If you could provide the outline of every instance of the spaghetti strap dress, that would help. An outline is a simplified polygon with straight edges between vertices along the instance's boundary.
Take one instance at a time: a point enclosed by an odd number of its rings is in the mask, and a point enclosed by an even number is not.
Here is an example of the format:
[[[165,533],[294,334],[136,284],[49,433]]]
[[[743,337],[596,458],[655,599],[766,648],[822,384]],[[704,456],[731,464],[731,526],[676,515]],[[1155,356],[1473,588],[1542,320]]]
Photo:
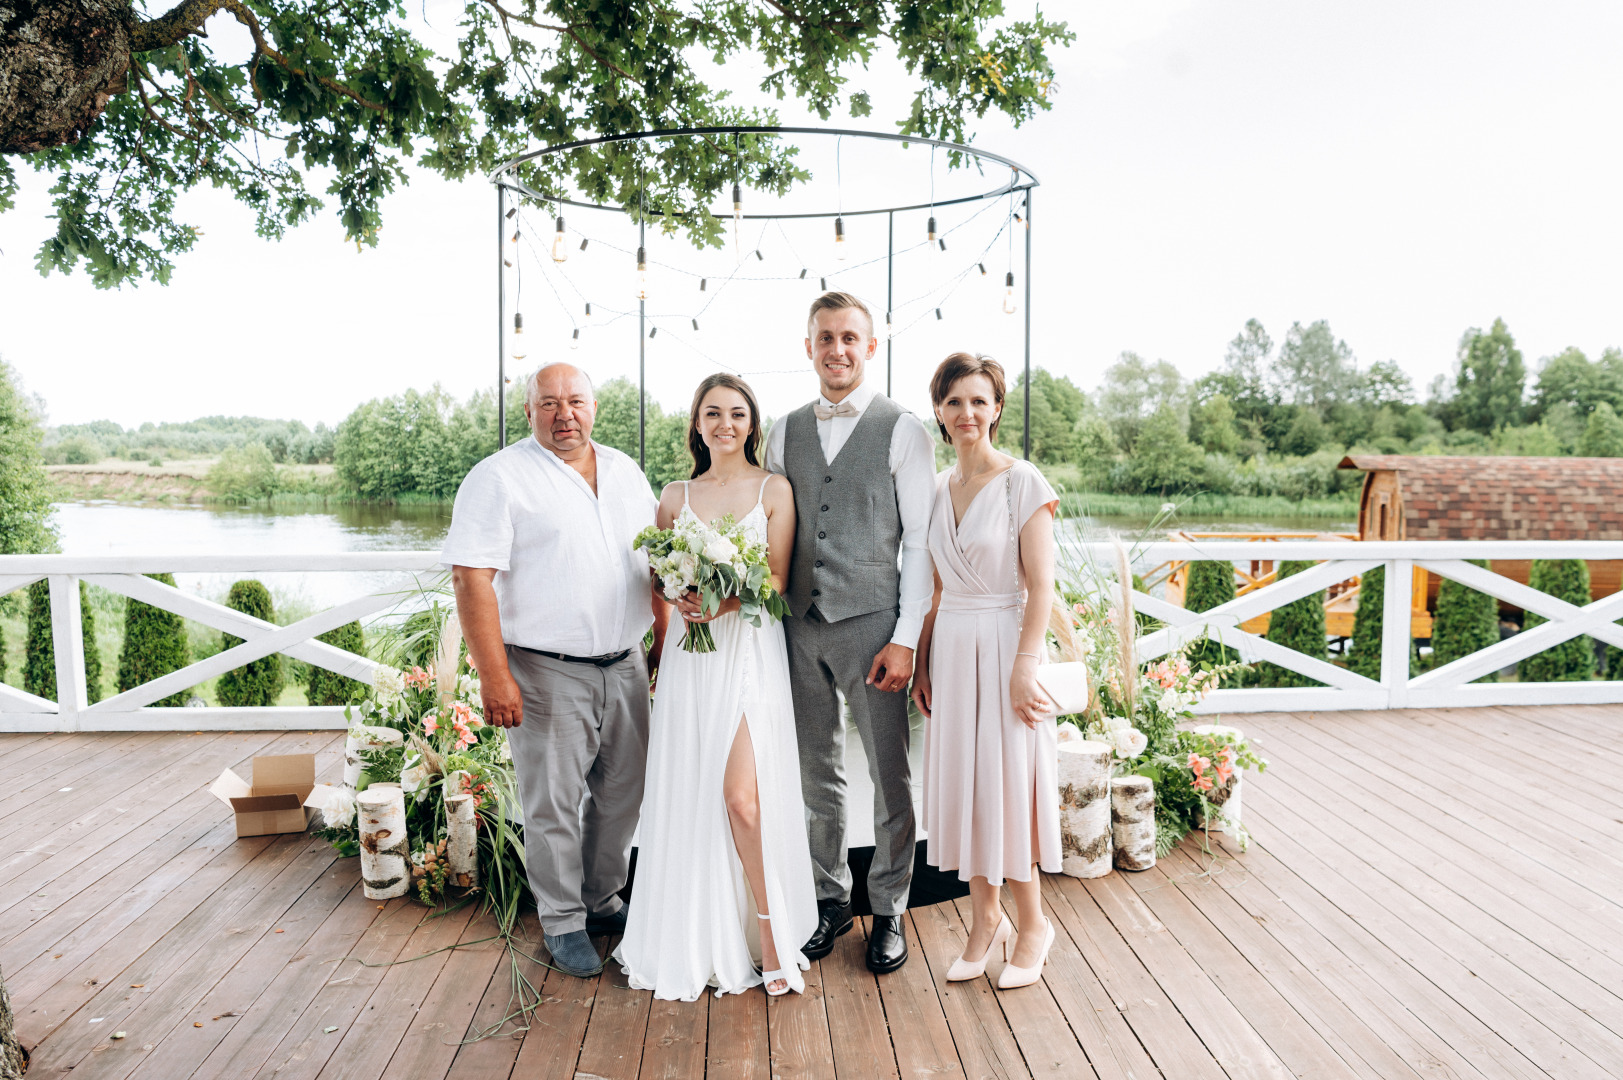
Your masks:
[[[788,971],[792,988],[802,992],[808,961],[800,949],[818,924],[783,626],[770,620],[759,630],[730,612],[710,622],[716,645],[714,653],[689,653],[680,647],[675,627],[662,655],[651,719],[646,782],[639,826],[639,849],[626,931],[614,954],[632,987],[651,991],[659,999],[694,1001],[709,987],[719,994],[740,992],[761,983],[758,908],[744,877],[722,792],[725,767],[739,724],[748,724],[755,759],[768,908],[780,968]],[[759,495],[757,504],[739,523],[757,540],[766,540],[767,516]],[[694,514],[684,495],[683,515]]]

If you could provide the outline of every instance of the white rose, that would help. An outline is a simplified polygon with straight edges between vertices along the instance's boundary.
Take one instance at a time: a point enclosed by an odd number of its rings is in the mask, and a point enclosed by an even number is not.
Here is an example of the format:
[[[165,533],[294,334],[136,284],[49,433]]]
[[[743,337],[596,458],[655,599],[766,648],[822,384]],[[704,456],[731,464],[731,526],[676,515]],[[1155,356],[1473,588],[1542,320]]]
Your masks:
[[[1132,725],[1125,717],[1115,716],[1105,717],[1104,724],[1106,732],[1113,732],[1127,730],[1131,729]]]
[[[335,788],[330,791],[320,807],[326,827],[331,828],[346,828],[355,820],[356,806],[354,797],[349,791],[343,788]]]
[[[698,556],[691,552],[682,552],[677,560],[677,575],[685,587],[693,583],[698,572]]]
[[[703,555],[714,563],[728,563],[739,553],[736,546],[731,540],[718,536],[706,543]]]
[[[1125,759],[1135,758],[1142,754],[1147,745],[1147,738],[1141,731],[1131,728],[1109,732],[1109,741],[1118,756]]]
[[[400,783],[403,793],[413,793],[427,781],[427,768],[420,763],[402,771]]]

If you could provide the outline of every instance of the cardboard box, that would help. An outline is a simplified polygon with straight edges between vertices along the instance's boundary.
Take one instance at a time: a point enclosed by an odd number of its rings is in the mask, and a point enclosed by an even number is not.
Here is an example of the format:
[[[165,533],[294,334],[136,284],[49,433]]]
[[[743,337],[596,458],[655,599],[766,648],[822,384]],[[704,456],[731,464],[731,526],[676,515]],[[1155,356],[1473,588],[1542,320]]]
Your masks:
[[[315,787],[315,758],[313,753],[254,757],[251,767],[251,783],[246,783],[229,768],[208,789],[234,810],[237,837],[304,832],[309,825],[309,813],[303,803]]]

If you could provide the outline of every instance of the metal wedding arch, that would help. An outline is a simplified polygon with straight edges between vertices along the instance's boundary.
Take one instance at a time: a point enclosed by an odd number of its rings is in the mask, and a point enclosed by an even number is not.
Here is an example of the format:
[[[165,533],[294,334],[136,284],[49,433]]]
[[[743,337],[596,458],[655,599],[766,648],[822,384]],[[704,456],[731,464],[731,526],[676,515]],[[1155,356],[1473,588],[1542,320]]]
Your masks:
[[[690,137],[758,135],[835,137],[912,144],[954,152],[1007,167],[1012,172],[1007,182],[984,191],[941,200],[849,210],[841,209],[791,213],[744,213],[739,220],[764,221],[887,215],[886,294],[887,320],[894,303],[895,213],[1019,197],[1024,227],[1024,344],[1023,455],[1030,458],[1031,286],[1031,194],[1040,182],[1029,169],[1008,157],[976,147],[949,141],[854,129],[806,127],[718,126],[674,129],[660,129],[572,141],[527,152],[504,163],[488,176],[497,194],[498,354],[497,402],[499,448],[506,445],[507,263],[505,252],[509,193],[542,203],[627,214],[624,207],[577,200],[535,190],[521,179],[516,171],[527,162],[588,147]],[[646,300],[638,299],[639,340],[639,465],[645,465],[646,447],[645,384],[647,330]],[[889,393],[894,341],[886,334],[886,389]],[[639,244],[644,238],[646,222],[638,222]],[[712,218],[730,219],[733,214],[711,212]],[[645,216],[661,216],[659,211],[645,210]]]

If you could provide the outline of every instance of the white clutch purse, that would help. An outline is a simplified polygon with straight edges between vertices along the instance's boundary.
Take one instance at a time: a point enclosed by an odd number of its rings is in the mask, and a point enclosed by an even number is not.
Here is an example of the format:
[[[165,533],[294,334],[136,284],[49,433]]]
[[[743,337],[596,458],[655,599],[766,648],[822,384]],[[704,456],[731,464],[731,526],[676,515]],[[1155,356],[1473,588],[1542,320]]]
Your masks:
[[[1089,689],[1087,664],[1080,662],[1062,662],[1039,665],[1034,676],[1042,691],[1057,705],[1057,715],[1067,715],[1081,713],[1086,709],[1089,699]]]

